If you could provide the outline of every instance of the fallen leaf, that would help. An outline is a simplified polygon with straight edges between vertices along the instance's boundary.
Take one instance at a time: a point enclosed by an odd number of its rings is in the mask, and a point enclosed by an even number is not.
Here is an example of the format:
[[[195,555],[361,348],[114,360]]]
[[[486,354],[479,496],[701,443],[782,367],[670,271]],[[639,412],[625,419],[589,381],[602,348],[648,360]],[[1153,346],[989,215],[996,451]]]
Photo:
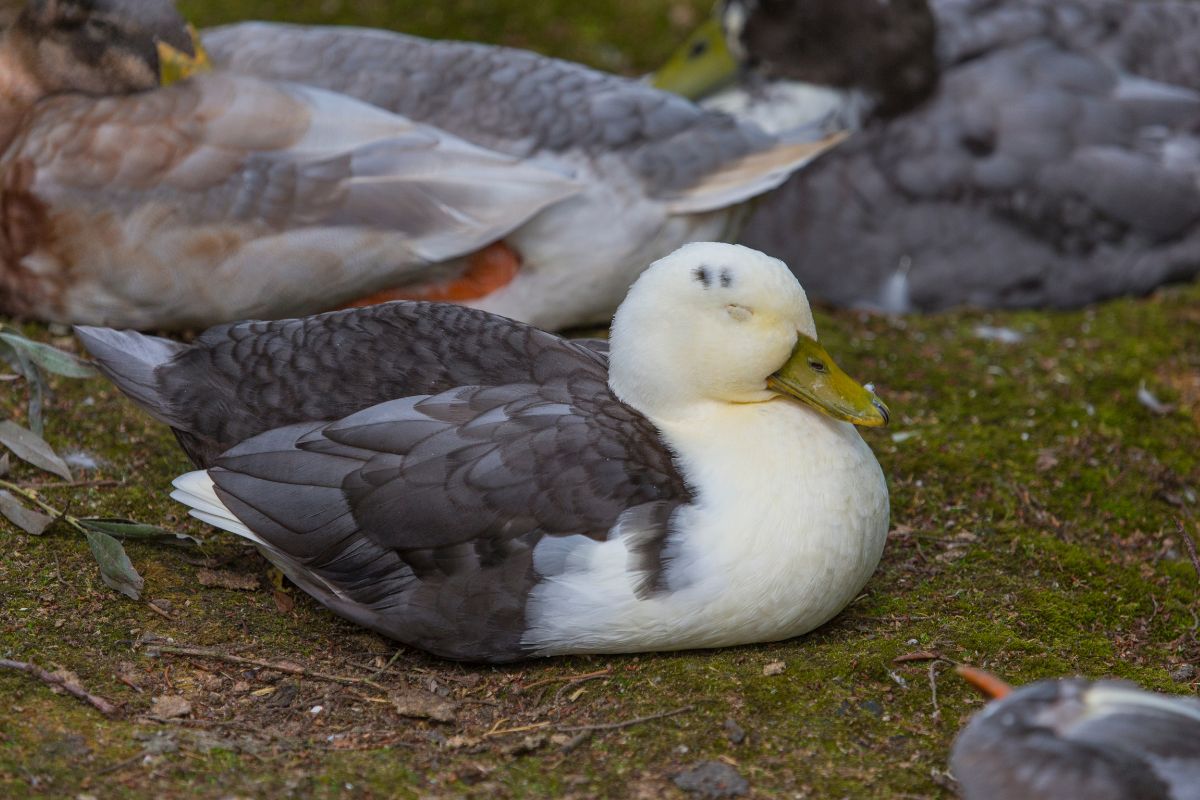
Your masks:
[[[785,662],[779,660],[770,662],[763,667],[762,674],[765,676],[774,676],[779,675],[785,672],[786,668]]]
[[[32,535],[41,535],[55,521],[54,517],[27,508],[9,492],[0,490],[0,513],[11,522],[23,531]]]
[[[227,571],[216,571],[208,569],[200,569],[197,576],[200,584],[207,587],[218,587],[233,590],[256,591],[261,587],[257,576]]]
[[[100,567],[102,579],[106,585],[135,600],[139,599],[145,582],[133,566],[122,546],[116,539],[104,533],[89,530],[86,534],[90,548]]]
[[[1038,472],[1046,472],[1054,468],[1060,463],[1056,450],[1049,448],[1039,450],[1035,467]]]
[[[448,723],[456,720],[457,705],[451,701],[432,693],[421,690],[410,690],[406,692],[393,694],[390,699],[396,711],[402,716],[420,719],[430,719],[435,721]]]
[[[2,332],[0,338],[16,350],[25,354],[40,367],[54,374],[72,378],[87,378],[100,375],[91,365],[74,355],[43,343],[33,341],[14,333]]]
[[[87,528],[122,539],[134,539],[150,541],[163,541],[171,543],[201,544],[200,540],[193,536],[186,534],[180,534],[155,526],[121,518],[93,518],[89,517],[78,520]]]
[[[273,589],[273,598],[278,612],[282,614],[290,613],[293,609],[295,605],[295,601],[291,594],[281,589]]]
[[[184,697],[169,695],[154,697],[152,701],[151,715],[157,717],[168,719],[184,717],[192,712],[192,706]]]
[[[9,420],[5,420],[0,423],[0,442],[19,458],[46,471],[56,474],[68,481],[73,480],[69,467],[42,438],[32,431]]]

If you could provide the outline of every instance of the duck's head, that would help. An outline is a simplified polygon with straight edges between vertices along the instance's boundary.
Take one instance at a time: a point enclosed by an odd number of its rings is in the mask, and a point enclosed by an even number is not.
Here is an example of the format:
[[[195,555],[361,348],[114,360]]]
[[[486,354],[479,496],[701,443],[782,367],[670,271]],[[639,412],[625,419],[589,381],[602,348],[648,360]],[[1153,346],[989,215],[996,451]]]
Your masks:
[[[879,114],[900,113],[927,98],[937,84],[936,19],[926,0],[722,0],[713,19],[694,32],[654,77],[654,85],[698,100],[735,81],[740,73],[753,72],[768,80],[786,80],[840,90],[860,90],[872,99]]]
[[[703,242],[689,244],[651,265],[634,284],[614,317],[611,333],[610,385],[621,399],[654,419],[669,419],[702,402],[761,403],[784,396],[800,401],[833,418],[861,425],[876,426],[888,423],[888,409],[872,392],[846,375],[818,342],[814,320],[803,290],[784,262],[740,245]]]
[[[29,0],[9,33],[9,45],[17,48],[29,71],[45,93],[78,92],[93,94],[121,94],[147,90],[169,84],[208,67],[208,60],[194,30],[168,0]]]

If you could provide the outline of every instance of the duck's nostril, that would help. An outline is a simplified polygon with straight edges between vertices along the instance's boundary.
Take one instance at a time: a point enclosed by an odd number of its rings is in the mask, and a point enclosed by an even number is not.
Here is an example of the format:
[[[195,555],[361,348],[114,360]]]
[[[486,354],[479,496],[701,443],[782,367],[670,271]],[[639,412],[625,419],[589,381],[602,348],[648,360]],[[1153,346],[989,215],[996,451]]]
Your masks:
[[[879,400],[872,400],[872,404],[882,415],[885,427],[890,421],[890,413],[887,407]]]

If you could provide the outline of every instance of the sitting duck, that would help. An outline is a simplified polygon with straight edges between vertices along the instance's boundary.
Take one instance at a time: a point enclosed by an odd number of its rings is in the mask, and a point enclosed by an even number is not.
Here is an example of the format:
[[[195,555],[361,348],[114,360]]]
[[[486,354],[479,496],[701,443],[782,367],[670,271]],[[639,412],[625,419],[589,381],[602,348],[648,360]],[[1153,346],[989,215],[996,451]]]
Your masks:
[[[506,130],[529,145],[522,153],[472,141],[442,126],[314,85],[221,70],[206,72],[202,49],[169,0],[30,0],[0,43],[1,212],[0,312],[51,321],[159,329],[194,328],[245,318],[275,318],[404,296],[465,301],[552,327],[606,320],[639,268],[689,239],[727,237],[744,201],[773,187],[834,142],[782,138],[657,90],[560,62],[491,47],[470,76],[449,71],[424,74],[419,91],[442,97],[481,121],[503,116]],[[520,97],[487,94],[506,68]]]
[[[853,140],[758,204],[740,240],[786,258],[812,296],[838,305],[872,307],[894,312],[933,311],[956,306],[1071,308],[1121,295],[1144,294],[1165,283],[1192,279],[1200,270],[1200,65],[1193,53],[1200,30],[1200,6],[1191,2],[1102,0],[724,0],[717,21],[698,32],[658,75],[656,84],[698,97],[715,92],[710,103],[777,129],[800,125],[857,130]]]
[[[795,637],[828,621],[856,596],[879,562],[888,529],[888,492],[880,466],[855,427],[886,425],[889,411],[873,392],[849,378],[821,346],[804,292],[784,263],[736,244],[692,243],[653,264],[638,278],[614,317],[610,345],[563,338],[503,317],[451,304],[397,302],[286,321],[237,323],[210,329],[190,344],[110,329],[78,327],[77,334],[104,374],[149,414],[171,427],[198,469],[176,479],[174,495],[198,518],[247,539],[299,586],[337,614],[406,644],[452,659],[493,662],[570,653],[608,653],[717,647]]]

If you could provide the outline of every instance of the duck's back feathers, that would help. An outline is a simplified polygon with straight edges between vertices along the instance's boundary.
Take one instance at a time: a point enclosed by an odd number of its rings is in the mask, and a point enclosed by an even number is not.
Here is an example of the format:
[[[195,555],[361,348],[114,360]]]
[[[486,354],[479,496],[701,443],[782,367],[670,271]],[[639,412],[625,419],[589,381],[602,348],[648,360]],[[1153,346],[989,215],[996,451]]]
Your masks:
[[[776,152],[774,166],[742,159],[777,148],[777,142],[754,125],[702,109],[678,97],[630,80],[527,51],[470,43],[427,40],[386,31],[341,27],[308,27],[271,23],[244,23],[205,31],[204,42],[216,64],[235,73],[302,82],[343,93],[451,132],[477,144],[525,158],[544,153],[573,152],[597,157],[617,155],[641,177],[650,196],[669,200],[688,193],[708,200],[681,205],[680,214],[735,203],[768,189],[813,157],[813,152]],[[702,185],[707,175],[727,182],[735,169],[749,177],[737,192],[715,193]],[[767,168],[751,172],[752,164]]]
[[[76,327],[77,333],[104,373],[152,415],[176,429],[195,464],[206,468],[220,453],[265,431],[310,421],[333,421],[400,396],[435,395],[462,386],[488,386],[529,383],[579,373],[602,382],[607,371],[605,358],[592,343],[571,341],[476,310],[445,304],[402,302],[290,320],[236,323],[211,328],[187,346],[129,331]]]

